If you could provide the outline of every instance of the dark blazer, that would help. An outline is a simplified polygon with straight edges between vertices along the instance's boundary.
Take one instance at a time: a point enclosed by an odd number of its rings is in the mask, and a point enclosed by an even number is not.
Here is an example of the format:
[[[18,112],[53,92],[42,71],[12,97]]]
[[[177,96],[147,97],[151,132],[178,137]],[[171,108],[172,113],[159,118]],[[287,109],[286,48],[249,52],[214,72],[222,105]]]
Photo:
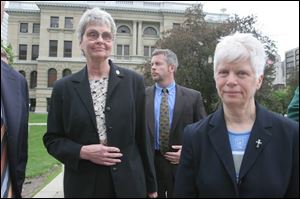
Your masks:
[[[239,180],[237,183],[232,154],[223,112],[222,108],[218,110],[203,120],[187,126],[184,133],[184,140],[180,164],[177,173],[174,193],[176,197],[228,197],[232,198],[239,197],[262,198],[267,197],[272,198],[299,197],[299,128],[298,123],[266,110],[256,103],[256,119],[250,135],[241,166]],[[259,138],[262,142],[261,146],[257,148],[255,143]]]
[[[86,160],[81,160],[79,156],[80,150],[83,145],[95,144],[99,144],[99,139],[96,124],[96,118],[93,105],[86,67],[79,72],[59,80],[55,84],[53,90],[50,109],[48,117],[48,129],[43,139],[48,152],[60,161],[65,164],[64,185],[64,189],[65,197],[93,197],[94,190],[102,188],[97,185],[97,181],[106,180],[97,178],[104,168],[109,168],[115,192],[117,197],[146,197],[147,192],[156,192],[156,183],[154,165],[150,148],[150,142],[145,130],[145,90],[143,78],[133,71],[115,66],[110,60],[110,69],[105,111],[108,145],[118,147],[123,155],[119,164],[109,167],[98,165]]]
[[[7,154],[9,161],[9,166],[14,193],[16,197],[21,197],[22,187],[23,183],[25,179],[25,173],[27,161],[28,153],[28,115],[29,107],[28,90],[27,83],[24,77],[12,68],[2,61],[1,62],[1,98],[3,103],[3,107],[7,125],[7,134],[8,138],[7,149]]]
[[[180,85],[176,84],[176,96],[173,115],[172,124],[170,131],[170,135],[169,139],[170,147],[171,149],[171,145],[182,145],[182,136],[184,127],[188,124],[190,124],[198,121],[206,116],[206,112],[203,103],[202,97],[200,92],[180,86]],[[154,113],[154,105],[155,89],[154,85],[147,88],[146,91],[146,102],[147,124],[147,130],[150,134],[150,138],[153,151],[154,149],[155,122]]]
[[[174,109],[172,122],[169,137],[169,147],[171,152],[172,150],[171,145],[182,145],[182,136],[184,127],[188,124],[190,124],[204,118],[206,114],[202,99],[200,92],[180,86],[181,85],[176,84],[176,92]],[[158,184],[158,197],[164,197],[167,190],[167,197],[172,197],[172,192],[173,192],[175,173],[176,175],[177,164],[172,164],[161,156],[162,155],[156,153],[156,156],[154,156],[156,172],[157,176],[156,176]],[[152,150],[154,153],[154,143],[155,127],[154,108],[155,86],[147,88],[146,93],[147,132],[150,136],[150,138],[152,145]]]

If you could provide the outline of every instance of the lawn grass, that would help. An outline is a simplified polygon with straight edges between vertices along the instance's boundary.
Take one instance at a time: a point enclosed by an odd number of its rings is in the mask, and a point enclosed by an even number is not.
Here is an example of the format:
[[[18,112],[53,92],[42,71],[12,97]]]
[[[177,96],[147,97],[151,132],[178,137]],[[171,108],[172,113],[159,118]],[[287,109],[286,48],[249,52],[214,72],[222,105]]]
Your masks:
[[[47,121],[47,114],[42,114],[34,113],[30,112],[29,115],[29,123],[46,123]]]
[[[28,149],[28,160],[26,170],[26,179],[23,188],[24,188],[23,193],[26,198],[31,198],[57,176],[62,170],[62,164],[50,155],[48,153],[44,146],[42,138],[46,131],[46,124],[38,125],[30,125],[30,123],[47,123],[47,114],[38,114],[30,112],[29,114]]]
[[[38,176],[43,174],[52,168],[54,165],[60,163],[55,159],[49,155],[46,149],[43,144],[42,138],[46,130],[46,126],[30,126],[29,129],[29,136],[28,145],[29,149],[28,154],[28,160],[26,172],[26,177],[33,177]]]
[[[42,138],[46,131],[46,125],[41,126],[37,126],[29,125],[28,144],[28,159],[26,173],[26,177],[30,178],[42,175],[49,171],[54,166],[58,164],[60,165],[60,163],[50,155],[48,153],[43,143]],[[29,123],[46,123],[47,114],[38,114],[30,113],[30,116]]]

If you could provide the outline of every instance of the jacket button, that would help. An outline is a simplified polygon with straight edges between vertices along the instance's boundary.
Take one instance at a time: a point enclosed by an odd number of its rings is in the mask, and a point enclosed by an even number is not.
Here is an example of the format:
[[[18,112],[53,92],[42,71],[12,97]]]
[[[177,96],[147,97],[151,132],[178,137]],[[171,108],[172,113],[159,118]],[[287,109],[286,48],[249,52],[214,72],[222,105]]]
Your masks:
[[[112,170],[115,171],[118,169],[116,167],[112,167]]]
[[[111,109],[108,105],[106,108],[106,111],[110,111]]]

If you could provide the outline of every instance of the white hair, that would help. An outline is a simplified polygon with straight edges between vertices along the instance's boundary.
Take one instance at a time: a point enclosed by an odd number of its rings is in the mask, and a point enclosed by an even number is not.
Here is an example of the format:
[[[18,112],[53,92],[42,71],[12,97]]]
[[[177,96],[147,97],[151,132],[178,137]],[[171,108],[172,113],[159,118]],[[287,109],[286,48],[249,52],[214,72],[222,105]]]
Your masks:
[[[106,25],[111,28],[111,32],[115,37],[116,31],[116,26],[114,21],[111,15],[105,11],[99,9],[99,8],[96,7],[92,9],[88,9],[82,16],[78,25],[77,34],[78,40],[81,41],[86,29],[86,26],[90,24],[101,25]]]
[[[224,61],[229,62],[233,62],[248,59],[250,60],[250,64],[252,68],[256,74],[256,78],[263,75],[266,62],[266,54],[262,43],[251,34],[249,33],[240,33],[236,32],[238,33],[221,38],[219,42],[216,47],[214,57],[214,75],[216,72],[216,68],[220,63]]]

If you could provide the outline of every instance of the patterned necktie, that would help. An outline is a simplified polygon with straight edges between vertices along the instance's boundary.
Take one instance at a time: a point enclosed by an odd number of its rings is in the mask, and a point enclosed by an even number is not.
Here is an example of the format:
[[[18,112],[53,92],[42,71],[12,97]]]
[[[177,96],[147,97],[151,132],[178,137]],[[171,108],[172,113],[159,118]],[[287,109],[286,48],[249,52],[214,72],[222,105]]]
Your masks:
[[[160,150],[162,154],[165,154],[169,149],[169,136],[170,126],[169,115],[168,96],[168,90],[166,89],[162,89],[162,97],[160,107],[160,124],[159,128],[160,138]]]
[[[12,198],[13,196],[12,186],[9,171],[9,167],[7,157],[7,136],[6,127],[3,121],[2,116],[1,118],[1,198]]]

